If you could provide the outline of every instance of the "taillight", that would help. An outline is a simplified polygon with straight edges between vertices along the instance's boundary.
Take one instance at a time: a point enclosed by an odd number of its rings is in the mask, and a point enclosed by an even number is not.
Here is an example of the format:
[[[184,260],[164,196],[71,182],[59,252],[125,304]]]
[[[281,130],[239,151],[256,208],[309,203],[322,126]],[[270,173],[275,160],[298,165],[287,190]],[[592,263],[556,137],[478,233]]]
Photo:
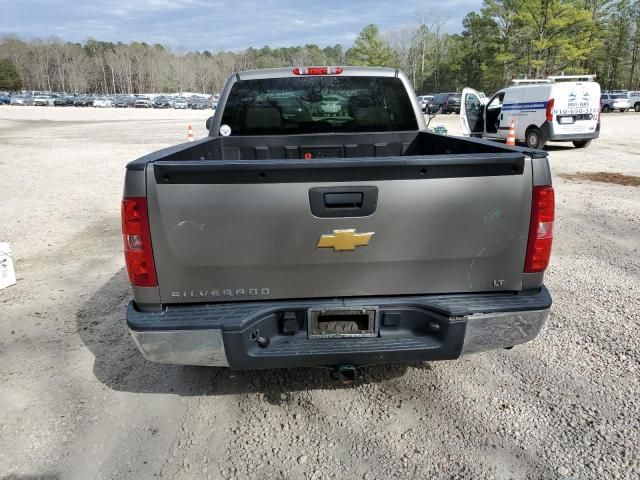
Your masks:
[[[554,191],[552,186],[534,186],[532,196],[531,214],[529,235],[524,270],[525,273],[532,273],[544,271],[548,266],[550,258],[552,245],[555,203],[554,198]]]
[[[555,100],[552,98],[548,100],[546,108],[546,117],[547,121],[552,122],[553,120],[553,115],[552,111],[554,106]]]
[[[340,74],[344,71],[342,67],[302,67],[298,68],[293,68],[293,75],[327,75]]]
[[[121,218],[125,260],[129,278],[132,285],[143,287],[157,287],[157,281],[149,227],[146,197],[125,197],[122,202]]]

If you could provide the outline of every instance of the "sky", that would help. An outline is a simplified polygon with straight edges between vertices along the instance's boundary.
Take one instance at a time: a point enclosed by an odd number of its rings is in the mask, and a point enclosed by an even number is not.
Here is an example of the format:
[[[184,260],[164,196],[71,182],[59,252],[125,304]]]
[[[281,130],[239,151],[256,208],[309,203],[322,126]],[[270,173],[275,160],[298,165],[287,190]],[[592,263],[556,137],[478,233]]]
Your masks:
[[[445,32],[454,33],[462,30],[461,22],[466,13],[480,8],[482,0],[449,0],[444,2],[408,0],[304,0],[298,1],[286,0],[80,0],[0,0],[0,33],[13,33],[24,39],[58,37],[66,41],[82,42],[89,38],[108,41],[159,43],[178,51],[209,50],[240,50],[248,47],[304,45],[314,43],[322,46],[341,44],[349,47],[366,24],[375,23],[384,31],[396,30],[411,24],[418,14],[435,20],[440,18]]]

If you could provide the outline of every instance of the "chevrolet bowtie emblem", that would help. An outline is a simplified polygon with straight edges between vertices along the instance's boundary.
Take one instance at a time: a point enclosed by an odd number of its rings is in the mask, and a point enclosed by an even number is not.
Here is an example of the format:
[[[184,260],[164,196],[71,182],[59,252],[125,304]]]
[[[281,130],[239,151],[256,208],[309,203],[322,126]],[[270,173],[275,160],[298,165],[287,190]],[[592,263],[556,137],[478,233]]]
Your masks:
[[[356,233],[356,229],[347,229],[343,230],[333,230],[333,234],[326,234],[321,236],[316,245],[317,248],[332,248],[336,251],[352,251],[361,246],[367,246],[375,232],[361,233]]]

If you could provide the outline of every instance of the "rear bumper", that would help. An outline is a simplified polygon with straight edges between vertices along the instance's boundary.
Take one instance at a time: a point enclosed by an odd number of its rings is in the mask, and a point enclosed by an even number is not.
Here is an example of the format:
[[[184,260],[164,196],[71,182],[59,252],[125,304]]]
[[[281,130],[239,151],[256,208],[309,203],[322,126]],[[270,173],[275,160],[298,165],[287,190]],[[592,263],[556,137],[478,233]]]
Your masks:
[[[134,341],[145,358],[155,362],[172,364],[226,366],[236,369],[249,369],[373,364],[378,363],[444,360],[457,358],[461,355],[512,346],[533,340],[543,326],[551,305],[551,297],[543,286],[539,291],[516,294],[441,295],[417,297],[377,297],[369,298],[257,303],[215,304],[169,307],[162,312],[148,313],[138,311],[132,301],[127,309],[127,325]],[[332,338],[312,339],[307,337],[306,312],[308,308],[365,307],[376,306],[379,310],[379,335],[373,338]],[[300,328],[293,334],[285,335],[281,332],[284,312],[294,312]],[[270,338],[267,347],[259,346],[256,336]]]
[[[600,130],[600,122],[598,122],[596,128],[593,132],[583,133],[578,133],[564,134],[554,133],[553,128],[550,122],[546,121],[541,128],[542,135],[545,140],[552,141],[568,141],[587,140],[599,138]]]

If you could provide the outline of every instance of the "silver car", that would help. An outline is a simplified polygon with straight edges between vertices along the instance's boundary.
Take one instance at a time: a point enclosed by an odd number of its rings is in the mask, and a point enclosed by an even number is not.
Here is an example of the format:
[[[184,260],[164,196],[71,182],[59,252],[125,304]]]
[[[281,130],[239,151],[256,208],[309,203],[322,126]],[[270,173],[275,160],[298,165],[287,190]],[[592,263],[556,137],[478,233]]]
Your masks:
[[[631,108],[631,103],[630,103],[628,95],[624,93],[612,93],[608,94],[602,94],[601,98],[602,108],[601,107],[602,112],[606,113],[614,110],[618,110],[620,112],[624,112]]]
[[[51,98],[49,95],[37,95],[33,97],[33,105],[36,106],[49,106]]]
[[[25,96],[23,95],[14,95],[10,97],[10,104],[13,105],[24,105],[25,103]]]
[[[180,97],[182,98],[177,98],[173,103],[173,108],[176,109],[188,109],[189,104],[188,103],[187,99]]]
[[[631,107],[632,108],[633,108],[635,112],[640,112],[640,91],[631,91],[633,92],[629,92],[629,99]]]

